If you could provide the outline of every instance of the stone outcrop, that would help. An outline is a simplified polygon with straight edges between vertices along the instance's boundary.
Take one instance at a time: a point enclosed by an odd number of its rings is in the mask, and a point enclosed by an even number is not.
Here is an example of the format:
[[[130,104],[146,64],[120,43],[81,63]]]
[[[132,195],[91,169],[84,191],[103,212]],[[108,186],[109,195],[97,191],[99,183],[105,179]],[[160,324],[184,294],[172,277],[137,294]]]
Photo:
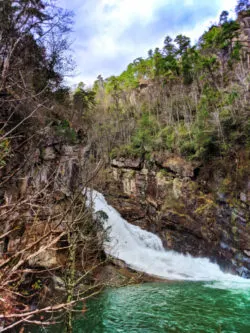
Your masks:
[[[32,267],[42,267],[50,269],[61,266],[65,264],[65,257],[56,249],[60,239],[55,243],[52,241],[62,233],[65,226],[62,216],[62,212],[66,211],[71,204],[69,198],[73,191],[79,188],[82,179],[81,168],[85,161],[87,147],[79,145],[71,145],[58,139],[52,128],[47,127],[43,130],[39,147],[34,149],[30,149],[28,159],[29,163],[26,174],[6,186],[4,190],[4,199],[5,203],[1,211],[4,221],[1,225],[1,235],[10,232],[6,238],[0,244],[0,261],[1,258],[10,256],[34,243],[48,233],[50,234],[36,246],[31,248],[31,253],[43,247],[51,242],[53,244],[27,262]],[[70,214],[67,214],[67,219],[71,219]],[[7,213],[12,210],[12,214]],[[28,250],[26,255],[29,255]]]
[[[198,167],[198,164],[192,163],[179,156],[177,156],[171,153],[154,153],[152,157],[153,161],[160,167],[177,175],[177,176],[184,177],[190,177],[190,178],[194,177],[196,167]]]
[[[114,159],[111,161],[111,165],[114,167],[120,168],[135,169],[140,169],[142,164],[142,160],[139,158],[135,159],[125,158],[120,158],[118,159]]]
[[[198,163],[192,163],[179,156],[171,154],[153,155],[150,161],[142,163],[140,170],[131,168],[132,163],[126,164],[117,162],[112,170],[115,183],[111,181],[109,187],[106,191],[106,198],[128,221],[157,234],[162,238],[165,248],[196,256],[209,257],[212,261],[216,261],[224,270],[236,273],[250,278],[250,191],[249,170],[246,166],[249,162],[249,157],[242,154],[240,158],[236,160],[237,166],[241,170],[245,169],[245,173],[234,175],[235,165],[225,159],[222,164],[216,162],[202,166]]]
[[[242,45],[248,68],[250,68],[250,51],[249,53],[250,47],[250,18],[249,11],[244,11],[240,13],[239,14],[238,21],[240,25],[239,35],[237,39],[240,43]]]

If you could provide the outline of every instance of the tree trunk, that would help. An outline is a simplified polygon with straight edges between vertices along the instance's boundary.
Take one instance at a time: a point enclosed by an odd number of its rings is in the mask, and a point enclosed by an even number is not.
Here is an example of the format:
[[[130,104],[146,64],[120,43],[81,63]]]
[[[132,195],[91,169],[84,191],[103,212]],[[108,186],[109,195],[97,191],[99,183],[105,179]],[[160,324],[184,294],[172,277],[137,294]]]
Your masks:
[[[74,232],[72,235],[69,231],[68,236],[68,242],[70,247],[69,250],[69,256],[68,273],[66,281],[67,295],[67,302],[68,304],[73,301],[74,296],[75,278],[75,271],[76,251],[76,244],[77,244],[76,240],[77,236]],[[73,333],[73,314],[71,310],[69,309],[67,313],[66,320],[66,333]]]

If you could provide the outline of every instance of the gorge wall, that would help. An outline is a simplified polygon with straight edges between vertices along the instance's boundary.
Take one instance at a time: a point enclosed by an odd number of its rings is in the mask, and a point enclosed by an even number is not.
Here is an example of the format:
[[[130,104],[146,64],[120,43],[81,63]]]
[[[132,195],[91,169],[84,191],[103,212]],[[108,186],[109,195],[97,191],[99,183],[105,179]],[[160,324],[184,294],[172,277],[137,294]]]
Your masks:
[[[38,136],[38,142],[27,144],[20,156],[16,156],[15,160],[7,166],[6,170],[2,169],[2,179],[5,179],[6,175],[11,174],[8,170],[13,170],[17,175],[11,178],[9,182],[2,186],[0,195],[2,203],[1,210],[1,219],[2,223],[1,230],[2,235],[7,235],[0,244],[0,264],[8,258],[25,249],[26,249],[23,259],[31,256],[31,259],[27,260],[30,267],[40,267],[52,269],[66,264],[65,251],[57,251],[57,247],[60,247],[60,237],[57,239],[65,230],[65,226],[72,217],[67,211],[70,207],[72,194],[78,189],[82,176],[80,172],[81,166],[84,162],[84,145],[74,145],[58,136],[53,128],[48,126],[41,131]],[[23,161],[25,165],[20,173],[17,166],[22,165]],[[32,256],[33,252],[37,252],[37,256]],[[38,251],[44,247],[44,251]]]
[[[240,151],[237,155],[222,159],[214,159],[206,164],[192,163],[179,156],[169,153],[153,154],[149,160],[120,158],[112,161],[112,176],[115,181],[111,180],[105,190],[106,198],[121,214],[126,220],[160,236],[166,248],[197,257],[207,257],[220,265],[223,270],[235,273],[250,278],[250,222],[249,215],[250,193],[249,170],[249,154]]]

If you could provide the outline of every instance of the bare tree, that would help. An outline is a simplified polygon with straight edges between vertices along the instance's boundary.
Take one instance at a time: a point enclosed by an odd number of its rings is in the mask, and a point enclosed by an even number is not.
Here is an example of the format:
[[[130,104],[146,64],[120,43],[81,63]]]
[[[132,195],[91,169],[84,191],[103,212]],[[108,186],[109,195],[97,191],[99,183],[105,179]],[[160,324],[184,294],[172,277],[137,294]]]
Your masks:
[[[17,201],[7,193],[5,205],[0,206],[0,218],[5,229],[0,238],[3,253],[0,262],[1,273],[0,280],[0,289],[1,293],[0,306],[1,312],[0,317],[3,332],[23,323],[48,325],[62,320],[60,313],[66,311],[67,315],[66,326],[67,332],[72,332],[72,322],[73,314],[72,309],[77,302],[84,301],[92,295],[101,291],[102,285],[91,278],[94,272],[103,262],[102,246],[104,231],[99,223],[93,219],[91,208],[86,206],[86,198],[82,190],[90,185],[92,180],[97,174],[102,164],[98,164],[94,170],[87,170],[88,165],[79,163],[79,171],[72,176],[77,178],[79,183],[72,187],[70,194],[66,197],[57,189],[66,188],[69,184],[68,179],[66,184],[60,176],[60,166],[52,173],[45,186],[38,186],[35,179],[26,187],[22,197]],[[47,287],[35,286],[31,294],[27,295],[24,285],[28,275],[33,275],[33,282],[38,278],[42,280],[44,276],[52,280],[58,273],[64,281],[65,293],[65,298],[61,301],[54,299],[49,306],[39,305],[41,296]],[[53,256],[64,258],[57,263],[43,267],[46,257],[50,256],[52,251]],[[36,309],[32,310],[31,303],[34,298],[39,298],[35,305]],[[36,319],[41,313],[47,319],[41,320]],[[54,200],[58,200],[57,208]]]

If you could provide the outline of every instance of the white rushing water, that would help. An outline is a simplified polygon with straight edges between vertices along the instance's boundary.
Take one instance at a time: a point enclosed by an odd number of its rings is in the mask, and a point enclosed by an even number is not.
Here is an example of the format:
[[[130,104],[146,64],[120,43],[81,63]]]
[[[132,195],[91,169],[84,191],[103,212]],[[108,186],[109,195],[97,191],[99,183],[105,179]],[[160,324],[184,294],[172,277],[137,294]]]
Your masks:
[[[120,215],[112,206],[108,205],[103,195],[95,191],[87,190],[88,206],[92,205],[95,214],[101,211],[107,215],[107,219],[103,219],[104,228],[108,230],[108,239],[104,245],[104,249],[107,254],[113,257],[124,261],[130,267],[138,271],[147,273],[147,274],[167,279],[174,280],[209,281],[219,281],[227,283],[243,283],[250,286],[250,281],[237,276],[223,273],[217,264],[211,263],[207,258],[195,258],[177,253],[173,251],[168,251],[163,248],[162,242],[159,237],[136,226],[130,224],[120,216]]]

